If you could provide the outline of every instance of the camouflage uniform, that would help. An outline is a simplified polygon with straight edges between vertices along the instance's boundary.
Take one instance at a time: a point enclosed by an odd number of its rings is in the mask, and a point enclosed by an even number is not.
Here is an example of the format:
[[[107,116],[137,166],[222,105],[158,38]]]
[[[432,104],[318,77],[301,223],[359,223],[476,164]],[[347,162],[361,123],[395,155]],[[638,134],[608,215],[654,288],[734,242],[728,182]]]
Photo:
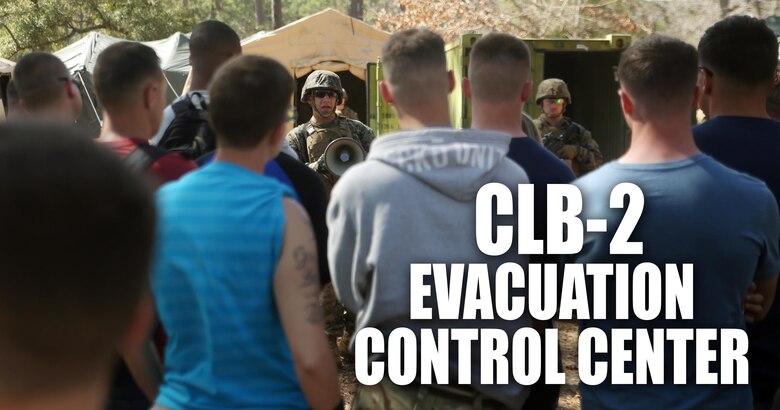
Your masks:
[[[494,410],[505,410],[505,406],[495,400],[488,398],[466,386],[422,386],[418,385],[398,386],[392,383],[387,376],[376,385],[372,386],[360,385],[350,407],[354,410],[406,410],[410,409],[427,410],[469,410],[473,409]]]
[[[349,119],[359,121],[359,118],[357,113],[346,105],[342,110],[337,110],[337,114],[338,114],[343,117]]]
[[[340,138],[352,138],[359,142],[365,152],[368,152],[371,143],[374,138],[374,132],[359,121],[348,119],[336,114],[336,118],[330,123],[316,125],[310,121],[300,125],[289,132],[286,137],[290,146],[297,154],[299,159],[322,176],[327,188],[331,188],[338,178],[330,173],[325,166],[323,154],[329,143]],[[336,104],[340,104],[346,92],[342,87],[340,79],[337,74],[326,70],[318,70],[311,73],[304,84],[301,94],[301,101],[305,103],[310,92],[321,90],[335,92],[338,98]]]
[[[561,121],[556,124],[549,122],[544,112],[533,122],[542,135],[542,143],[552,152],[567,163],[576,175],[580,176],[596,168],[602,164],[603,158],[597,143],[593,138],[590,132],[567,117],[563,117]],[[541,108],[543,99],[563,99],[567,104],[571,104],[572,99],[567,84],[562,80],[553,78],[542,81],[537,89],[536,102]]]
[[[358,141],[367,153],[375,136],[374,132],[362,123],[339,116],[335,120],[328,124],[320,125],[315,125],[310,122],[307,122],[296,127],[287,134],[286,138],[290,146],[296,153],[300,160],[319,172],[325,172],[321,163],[316,165],[322,154],[323,153],[319,152],[317,158],[311,158],[308,145],[309,141],[309,136],[320,132],[329,134],[327,138],[332,140],[341,137],[350,137]]]
[[[565,161],[573,170],[578,177],[596,168],[602,164],[603,158],[597,143],[593,138],[590,132],[580,125],[574,122],[569,118],[565,117],[557,124],[550,124],[543,113],[534,122],[543,137],[543,144],[554,153],[560,157],[559,153],[563,145],[573,145],[577,147],[577,155],[569,161]],[[572,131],[568,133],[566,131],[572,126]]]
[[[522,116],[522,129],[524,133],[535,140],[541,144],[542,143],[542,139],[540,131],[534,122],[533,118],[529,115],[523,111]]]
[[[356,139],[367,153],[374,136],[374,132],[359,121],[348,119],[337,114],[335,119],[327,124],[315,125],[310,121],[300,125],[289,132],[286,137],[291,149],[298,155],[299,159],[321,175],[328,189],[332,188],[337,178],[329,173],[324,164],[324,152],[329,143],[339,138],[346,137]],[[337,355],[337,362],[342,365],[352,360],[348,352],[348,344],[354,329],[355,315],[345,309],[336,297],[332,285],[328,284],[320,294],[320,302],[325,315],[326,331],[331,348]],[[311,91],[321,90],[334,91],[338,97],[337,104],[341,102],[344,92],[339,77],[335,73],[324,70],[318,70],[311,73],[304,84],[301,94],[301,102],[307,102],[307,96]]]

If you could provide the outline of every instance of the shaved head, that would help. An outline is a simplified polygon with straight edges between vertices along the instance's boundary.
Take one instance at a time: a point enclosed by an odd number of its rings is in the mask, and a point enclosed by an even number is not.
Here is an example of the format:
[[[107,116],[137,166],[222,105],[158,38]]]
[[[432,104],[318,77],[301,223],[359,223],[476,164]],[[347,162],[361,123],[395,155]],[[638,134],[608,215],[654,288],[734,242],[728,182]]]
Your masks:
[[[470,53],[468,76],[471,87],[472,96],[477,99],[497,103],[516,99],[521,95],[523,87],[530,77],[530,51],[526,44],[518,38],[509,34],[497,33],[490,33],[480,38],[474,45]]]
[[[395,33],[388,40],[383,47],[381,56],[384,79],[389,85],[392,91],[396,104],[408,107],[415,107],[426,104],[448,94],[448,78],[443,38],[431,31],[420,27]]]

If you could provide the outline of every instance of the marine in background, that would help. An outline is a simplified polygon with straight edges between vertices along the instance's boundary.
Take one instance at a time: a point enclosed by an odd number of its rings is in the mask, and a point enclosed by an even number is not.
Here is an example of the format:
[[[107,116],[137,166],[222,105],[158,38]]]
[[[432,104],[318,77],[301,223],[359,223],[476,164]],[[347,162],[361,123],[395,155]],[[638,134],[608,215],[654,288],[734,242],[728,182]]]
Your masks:
[[[286,139],[291,147],[297,154],[300,160],[322,175],[324,179],[332,185],[335,181],[326,168],[323,155],[329,143],[340,138],[352,138],[359,142],[364,151],[368,152],[371,143],[375,136],[372,130],[358,121],[345,118],[337,114],[337,107],[341,102],[344,96],[340,79],[337,74],[326,70],[318,70],[311,73],[304,84],[301,94],[301,101],[308,104],[312,109],[312,116],[310,120],[293,129],[287,134]]]
[[[579,176],[593,170],[602,164],[603,158],[598,145],[588,130],[568,117],[564,116],[566,108],[573,101],[567,85],[563,80],[552,78],[541,82],[537,88],[536,101],[543,113],[533,122],[541,132],[543,144],[571,167],[575,174]]]
[[[359,117],[357,113],[352,109],[346,105],[346,104],[349,99],[346,89],[342,88],[342,99],[341,103],[337,106],[336,113],[340,116],[345,118],[359,121]]]

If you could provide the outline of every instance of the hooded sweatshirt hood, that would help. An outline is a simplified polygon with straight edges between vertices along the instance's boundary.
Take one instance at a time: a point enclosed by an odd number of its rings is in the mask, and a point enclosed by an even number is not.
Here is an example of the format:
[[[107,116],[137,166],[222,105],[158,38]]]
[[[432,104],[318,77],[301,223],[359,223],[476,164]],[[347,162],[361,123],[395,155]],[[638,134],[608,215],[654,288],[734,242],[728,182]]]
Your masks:
[[[511,138],[508,134],[493,132],[466,130],[456,130],[448,128],[429,128],[418,130],[401,132],[389,134],[374,141],[367,159],[379,161],[391,166],[419,180],[447,197],[463,202],[474,200],[479,189],[494,178],[498,165],[506,156]]]
[[[532,325],[527,314],[516,320],[504,320],[497,316],[450,320],[440,319],[437,314],[429,320],[411,320],[410,264],[473,264],[486,267],[489,276],[504,262],[527,264],[527,255],[517,255],[515,248],[501,256],[491,256],[481,253],[476,242],[476,195],[483,185],[494,182],[510,187],[516,204],[516,184],[528,183],[527,175],[521,167],[506,157],[511,138],[508,134],[446,128],[430,128],[384,135],[373,142],[367,160],[350,168],[333,188],[328,210],[328,255],[334,290],[347,308],[357,313],[356,333],[367,327],[378,328],[386,338],[394,329],[405,328],[415,333],[418,341],[425,328],[431,330],[460,328],[477,329],[501,329],[511,336],[518,329]],[[471,358],[471,375],[474,388],[514,409],[520,408],[528,392],[527,387],[514,383],[502,385],[481,382],[481,351],[474,348]],[[437,292],[432,289],[426,303],[437,313]],[[450,374],[458,374],[458,359],[450,355]],[[457,342],[449,341],[451,351],[457,351]],[[477,276],[469,271],[464,274],[464,278]]]

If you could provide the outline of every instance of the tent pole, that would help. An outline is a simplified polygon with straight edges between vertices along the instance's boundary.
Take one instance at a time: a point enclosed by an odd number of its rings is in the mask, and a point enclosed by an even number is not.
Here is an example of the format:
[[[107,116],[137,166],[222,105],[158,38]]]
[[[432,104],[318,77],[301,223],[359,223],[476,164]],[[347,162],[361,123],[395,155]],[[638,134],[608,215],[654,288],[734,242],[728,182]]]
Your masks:
[[[80,69],[77,73],[79,77],[81,83],[84,88],[85,93],[90,103],[90,105],[94,112],[101,128],[102,130],[103,122],[90,95],[83,78]]]

